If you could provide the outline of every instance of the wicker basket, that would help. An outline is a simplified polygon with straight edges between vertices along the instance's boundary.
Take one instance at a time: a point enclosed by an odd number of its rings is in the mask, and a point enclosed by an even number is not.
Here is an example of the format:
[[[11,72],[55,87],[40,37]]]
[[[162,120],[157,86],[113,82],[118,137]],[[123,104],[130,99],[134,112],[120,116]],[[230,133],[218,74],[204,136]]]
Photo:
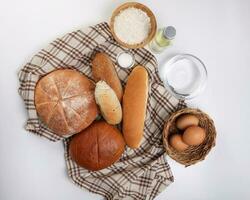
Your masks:
[[[206,114],[198,109],[185,108],[178,111],[172,114],[168,119],[165,124],[163,134],[163,142],[167,153],[171,158],[187,167],[205,159],[206,156],[215,145],[216,133],[216,131],[213,120]],[[203,143],[197,146],[191,146],[187,149],[184,151],[180,152],[171,147],[169,143],[169,136],[175,133],[181,133],[181,131],[176,128],[175,122],[178,117],[183,114],[192,114],[199,118],[199,126],[205,129],[206,131],[206,137]]]

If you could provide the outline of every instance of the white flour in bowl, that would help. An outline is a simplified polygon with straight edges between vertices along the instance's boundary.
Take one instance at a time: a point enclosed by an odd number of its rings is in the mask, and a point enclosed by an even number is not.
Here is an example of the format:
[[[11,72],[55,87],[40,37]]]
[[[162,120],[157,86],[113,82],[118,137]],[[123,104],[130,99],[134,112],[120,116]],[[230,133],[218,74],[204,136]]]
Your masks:
[[[138,44],[142,42],[148,37],[151,27],[150,19],[148,15],[143,11],[141,9],[133,8],[135,7],[131,7],[124,10],[123,10],[115,17],[114,22],[114,31],[116,35],[121,41],[130,45]]]

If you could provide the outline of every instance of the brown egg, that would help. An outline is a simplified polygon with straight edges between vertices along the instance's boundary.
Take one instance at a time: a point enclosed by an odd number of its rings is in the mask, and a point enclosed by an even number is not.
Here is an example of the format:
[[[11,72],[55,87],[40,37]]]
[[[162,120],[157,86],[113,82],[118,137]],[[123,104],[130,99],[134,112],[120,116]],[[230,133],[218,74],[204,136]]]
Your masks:
[[[179,117],[178,118],[176,122],[176,125],[178,129],[183,130],[187,128],[188,127],[193,126],[197,126],[199,122],[199,120],[195,115],[189,114],[184,114]]]
[[[185,143],[189,145],[198,145],[202,143],[204,141],[206,134],[204,129],[198,126],[193,126],[189,127],[185,130],[182,138]]]
[[[183,151],[187,149],[188,147],[188,145],[184,143],[180,134],[173,134],[170,138],[170,145],[175,149],[178,151]]]

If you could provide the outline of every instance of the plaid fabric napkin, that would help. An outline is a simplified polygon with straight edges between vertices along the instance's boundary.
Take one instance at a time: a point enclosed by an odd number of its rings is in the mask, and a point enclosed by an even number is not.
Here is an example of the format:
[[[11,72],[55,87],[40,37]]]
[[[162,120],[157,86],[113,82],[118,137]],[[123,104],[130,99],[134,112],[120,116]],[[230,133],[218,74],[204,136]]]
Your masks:
[[[165,156],[165,151],[162,142],[162,130],[164,122],[168,115],[184,105],[167,92],[159,78],[157,68],[157,63],[155,58],[150,52],[143,48],[129,50],[135,57],[136,63],[145,66],[149,73],[149,94],[144,132],[144,137],[140,148],[134,150],[127,147],[120,160],[113,165],[105,169],[96,172],[92,172],[78,166],[71,160],[68,150],[68,144],[71,138],[63,138],[52,133],[39,119],[36,112],[34,102],[34,92],[36,84],[40,77],[56,69],[63,68],[71,68],[79,71],[91,78],[91,61],[94,54],[99,51],[107,53],[115,64],[117,54],[122,51],[127,50],[119,45],[112,37],[108,24],[104,22],[87,28],[78,30],[67,34],[51,43],[34,56],[19,72],[19,77],[20,85],[19,92],[23,99],[28,112],[28,119],[25,128],[29,131],[47,138],[52,141],[63,140],[65,148],[65,158],[69,175],[75,184],[90,191],[101,195],[108,199],[134,199],[138,200],[143,199],[153,199],[173,181],[173,177]],[[119,68],[116,64],[116,69],[124,87],[131,69],[125,69]]]

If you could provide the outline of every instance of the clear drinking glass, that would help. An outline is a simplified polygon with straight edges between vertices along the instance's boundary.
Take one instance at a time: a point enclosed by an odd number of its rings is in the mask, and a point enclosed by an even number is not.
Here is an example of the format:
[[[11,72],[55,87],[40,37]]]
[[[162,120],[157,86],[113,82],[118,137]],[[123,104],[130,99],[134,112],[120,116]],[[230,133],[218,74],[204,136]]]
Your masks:
[[[165,86],[170,92],[173,95],[179,99],[188,100],[193,98],[200,94],[204,89],[206,85],[207,79],[207,72],[206,68],[204,64],[200,59],[193,55],[187,54],[180,54],[173,57],[162,65],[159,69],[159,74]]]

